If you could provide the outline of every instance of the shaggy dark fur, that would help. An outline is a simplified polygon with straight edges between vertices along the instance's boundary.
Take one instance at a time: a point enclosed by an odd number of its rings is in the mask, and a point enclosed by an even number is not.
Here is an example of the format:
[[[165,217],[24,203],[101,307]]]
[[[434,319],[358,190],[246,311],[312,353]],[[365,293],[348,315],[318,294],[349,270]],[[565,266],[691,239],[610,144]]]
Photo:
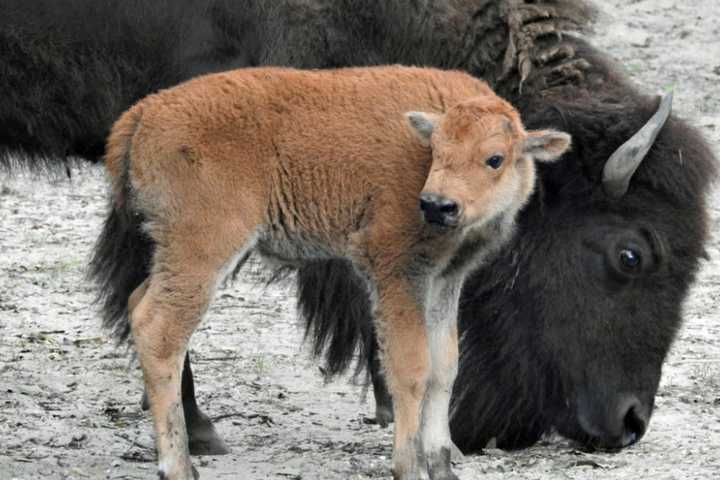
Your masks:
[[[606,158],[650,116],[658,101],[633,89],[610,61],[578,39],[554,36],[557,31],[579,28],[589,17],[589,9],[581,1],[465,0],[272,1],[110,0],[5,0],[0,25],[0,164],[7,167],[61,165],[69,155],[96,161],[102,154],[104,137],[116,115],[145,94],[200,73],[236,67],[268,64],[313,67],[399,63],[461,68],[486,79],[521,110],[528,127],[554,126],[573,134],[574,149],[559,165],[542,167],[540,188],[522,217],[518,237],[502,257],[469,281],[461,305],[462,358],[454,395],[453,436],[464,450],[480,449],[492,436],[504,447],[526,446],[553,427],[582,442],[609,446],[613,442],[610,422],[620,418],[639,437],[645,429],[664,357],[680,322],[680,306],[696,271],[706,233],[704,196],[715,169],[712,157],[699,135],[679,120],[671,119],[620,201],[609,200],[599,186]],[[356,351],[363,353],[359,366],[373,363],[376,352],[366,313],[368,299],[342,263],[323,263],[299,271],[300,304],[316,354],[326,352],[331,375],[349,367]],[[118,214],[106,223],[91,270],[103,288],[106,324],[126,336],[125,300],[144,274],[151,251],[138,228],[139,219]],[[640,270],[629,270],[618,264],[620,252],[629,248],[643,256]],[[106,269],[111,258],[128,259],[121,272]],[[595,426],[596,433],[589,436],[582,424]]]
[[[108,129],[121,112],[147,94],[202,73],[258,65],[281,65],[319,68],[340,66],[397,63],[463,68],[492,81],[510,70],[503,62],[508,42],[506,21],[501,19],[514,1],[482,0],[427,1],[375,0],[315,0],[311,1],[287,0],[3,0],[0,25],[0,168],[63,166],[67,159],[78,157],[95,162],[101,158]],[[556,22],[581,21],[588,12],[582,2],[548,1],[553,6],[568,4]]]
[[[78,157],[97,162],[103,154],[105,138],[114,120],[130,105],[153,90],[174,84],[183,79],[178,52],[173,51],[182,31],[186,29],[188,12],[179,7],[181,3],[170,0],[145,1],[21,0],[3,0],[0,22],[0,163],[3,167],[26,166],[34,169],[60,166],[67,158]],[[173,21],[165,23],[166,15]]]

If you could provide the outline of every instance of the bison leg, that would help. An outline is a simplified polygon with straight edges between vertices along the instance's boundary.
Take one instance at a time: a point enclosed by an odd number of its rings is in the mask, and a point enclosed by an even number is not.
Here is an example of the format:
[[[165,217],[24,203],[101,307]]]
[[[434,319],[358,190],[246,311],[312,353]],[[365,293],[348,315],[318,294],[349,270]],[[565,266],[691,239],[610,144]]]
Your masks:
[[[154,423],[160,478],[170,480],[192,480],[197,478],[197,473],[191,465],[185,419],[181,393],[182,368],[189,338],[205,312],[220,271],[233,252],[221,251],[231,242],[213,242],[218,237],[207,234],[202,237],[174,231],[165,234],[176,242],[158,241],[159,246],[155,253],[152,273],[147,282],[147,288],[131,315],[132,332],[143,371],[146,389]],[[189,231],[206,233],[208,229],[195,227]]]
[[[193,376],[190,362],[189,353],[186,353],[182,376],[182,401],[189,442],[189,453],[194,456],[211,455],[224,455],[231,452],[215,429],[210,418],[201,411],[196,401]],[[147,392],[143,392],[141,403],[142,409],[146,411],[150,408]]]
[[[375,412],[376,412],[375,422],[383,428],[385,428],[394,421],[392,398],[388,389],[385,377],[382,371],[379,359],[376,352],[379,348],[376,339],[373,337],[373,355],[368,365],[368,367],[373,385],[373,390],[376,406]],[[466,458],[461,450],[452,441],[451,446],[451,462],[461,462]]]
[[[378,285],[378,298],[375,317],[376,327],[383,353],[382,359],[388,386],[391,393],[395,420],[393,459],[393,475],[396,480],[416,480],[427,477],[426,462],[420,449],[420,428],[421,406],[425,391],[429,366],[427,347],[427,338],[422,309],[417,301],[417,297],[410,282],[395,278]]]
[[[380,359],[375,352],[369,364],[369,370],[373,386],[373,391],[375,402],[375,422],[385,429],[389,424],[393,422],[393,405],[391,396],[383,374],[381,370]],[[376,353],[378,347],[374,338],[373,341],[373,348]]]
[[[462,282],[458,281],[445,282],[445,280],[433,282],[430,288],[425,316],[428,329],[430,360],[430,372],[428,379],[422,413],[422,434],[423,448],[428,464],[428,471],[432,479],[454,480],[458,478],[451,470],[451,458],[454,447],[451,439],[449,427],[449,409],[451,394],[458,367],[457,309]]]
[[[159,308],[159,296],[150,288],[132,313],[132,329],[144,376],[148,403],[153,416],[159,465],[159,475],[160,479],[191,480],[197,478],[190,461],[185,423],[180,396],[181,361],[184,354],[185,344],[196,323],[183,313],[179,322],[173,322],[175,312],[170,308]],[[157,283],[152,277],[153,287]]]
[[[182,376],[182,400],[185,419],[189,441],[189,450],[191,455],[199,456],[202,455],[224,455],[231,452],[225,443],[217,433],[209,417],[200,410],[195,397],[194,382],[189,355],[186,352]]]

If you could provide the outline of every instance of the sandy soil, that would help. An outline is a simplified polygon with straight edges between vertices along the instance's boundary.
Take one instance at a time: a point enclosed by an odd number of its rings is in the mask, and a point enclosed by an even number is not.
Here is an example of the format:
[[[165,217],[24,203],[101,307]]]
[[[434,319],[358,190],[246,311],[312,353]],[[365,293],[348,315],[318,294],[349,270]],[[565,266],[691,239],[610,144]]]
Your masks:
[[[71,181],[20,177],[0,178],[0,479],[121,479],[156,478],[149,418],[140,409],[141,375],[122,348],[117,350],[98,325],[98,315],[92,304],[92,286],[83,280],[84,269],[105,210],[105,185],[100,170],[75,171]],[[362,422],[373,413],[370,401],[362,399],[362,389],[344,378],[326,386],[317,366],[302,348],[290,285],[258,286],[259,275],[252,273],[220,292],[209,316],[192,341],[200,399],[234,452],[229,456],[196,459],[202,478],[279,479],[354,479],[389,478],[390,432]],[[709,246],[710,256],[686,306],[686,323],[667,362],[650,430],[641,443],[618,454],[585,454],[560,439],[551,439],[536,447],[512,454],[490,449],[485,455],[468,457],[455,468],[463,480],[513,478],[531,479],[720,478],[720,193],[712,197],[714,236]],[[676,84],[676,110],[701,128],[720,154],[720,14],[714,2],[685,2],[666,0],[613,0],[605,2],[606,15],[599,25],[597,42],[626,64],[636,79],[652,90]]]

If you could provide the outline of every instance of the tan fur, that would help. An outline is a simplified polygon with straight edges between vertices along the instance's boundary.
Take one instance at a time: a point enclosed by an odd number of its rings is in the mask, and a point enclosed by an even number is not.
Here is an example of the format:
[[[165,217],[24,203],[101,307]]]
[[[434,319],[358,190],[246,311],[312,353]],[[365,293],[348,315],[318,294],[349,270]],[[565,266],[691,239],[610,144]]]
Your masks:
[[[418,471],[416,447],[414,443],[419,429],[421,403],[424,397],[430,368],[430,361],[428,357],[428,341],[422,312],[413,296],[411,284],[395,279],[387,282],[381,286],[378,317],[387,320],[380,323],[378,329],[384,354],[383,358],[389,390],[393,393],[396,425],[394,436],[395,475],[401,479]]]
[[[437,125],[432,136],[433,165],[423,190],[456,201],[461,207],[463,222],[469,224],[483,218],[491,218],[500,211],[525,201],[532,191],[535,179],[532,159],[526,156],[525,141],[530,134],[542,136],[544,132],[526,132],[516,110],[504,100],[489,95],[466,100],[453,106],[445,114],[436,118]],[[484,162],[494,155],[501,155],[504,159],[499,169],[493,169]],[[557,158],[568,146],[567,142],[557,147],[561,150],[552,159]]]
[[[137,306],[140,302],[144,296],[146,292],[148,287],[148,283],[147,278],[135,289],[128,299],[128,311],[131,313]]]
[[[390,390],[395,400],[394,472],[397,478],[414,479],[430,467],[418,462],[422,399],[452,385],[457,362],[456,329],[442,339],[448,355],[430,362],[427,328],[445,321],[427,319],[427,291],[451,259],[463,239],[458,231],[441,231],[423,222],[417,202],[424,187],[462,200],[467,226],[496,215],[502,209],[490,207],[498,196],[513,215],[531,192],[535,172],[529,158],[523,170],[522,142],[526,136],[516,112],[492,93],[486,84],[463,73],[400,67],[324,71],[302,71],[270,68],[242,70],[202,77],[144,99],[118,120],[108,141],[108,171],[113,179],[115,202],[126,202],[125,191],[130,190],[133,207],[147,218],[146,229],[156,244],[151,275],[130,298],[132,329],[143,370],[155,426],[161,473],[172,479],[192,479],[179,393],[182,361],[189,338],[206,309],[221,274],[234,256],[254,248],[270,260],[295,264],[316,258],[345,257],[368,279],[376,307],[376,318]],[[442,116],[431,145],[436,160],[409,127],[403,113],[422,109]],[[500,149],[512,158],[506,169],[495,173],[474,165],[473,160]],[[444,117],[445,109],[473,97],[474,101],[451,108]],[[463,275],[447,274],[455,286]],[[458,182],[460,167],[470,181]]]
[[[108,139],[106,147],[105,165],[113,184],[113,201],[118,204],[122,204],[125,200],[124,195],[123,175],[127,169],[125,163],[129,154],[128,149],[139,123],[141,115],[141,104],[137,104],[122,115],[118,121],[114,124],[111,134]]]

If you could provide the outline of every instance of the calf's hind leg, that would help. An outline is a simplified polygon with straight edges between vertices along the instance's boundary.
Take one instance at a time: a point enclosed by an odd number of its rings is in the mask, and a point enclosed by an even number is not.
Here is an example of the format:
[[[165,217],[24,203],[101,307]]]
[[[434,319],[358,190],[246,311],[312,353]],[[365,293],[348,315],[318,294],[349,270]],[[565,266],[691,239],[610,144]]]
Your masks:
[[[190,454],[195,456],[210,455],[224,455],[231,452],[217,432],[210,418],[201,411],[196,399],[194,380],[189,353],[186,353],[184,363],[181,382],[181,389],[182,401],[189,442],[189,448]],[[141,403],[143,410],[149,410],[149,399],[144,391]]]
[[[153,418],[158,456],[160,478],[170,480],[191,480],[198,477],[190,462],[187,433],[181,394],[181,381],[183,361],[189,338],[205,312],[222,266],[234,252],[219,250],[218,243],[207,240],[216,237],[204,236],[207,241],[204,245],[197,235],[171,235],[176,243],[158,242],[152,273],[147,282],[147,290],[131,313],[132,330],[144,375],[146,390]]]

